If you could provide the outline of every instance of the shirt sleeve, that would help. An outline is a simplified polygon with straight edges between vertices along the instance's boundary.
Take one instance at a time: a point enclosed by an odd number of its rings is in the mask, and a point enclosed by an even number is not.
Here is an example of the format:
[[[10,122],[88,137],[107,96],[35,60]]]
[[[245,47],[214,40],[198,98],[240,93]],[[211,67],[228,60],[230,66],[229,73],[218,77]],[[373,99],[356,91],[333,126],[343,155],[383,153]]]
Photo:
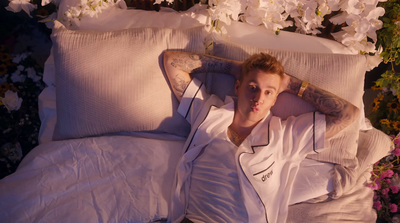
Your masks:
[[[181,115],[192,125],[196,119],[205,103],[210,96],[206,91],[204,84],[200,81],[194,77],[186,89],[184,93],[183,97],[178,107],[178,113]]]
[[[289,138],[285,139],[286,143],[290,143],[287,146],[291,147],[293,153],[299,153],[299,155],[304,156],[314,153],[318,153],[327,146],[325,134],[326,134],[326,126],[325,115],[319,112],[311,112],[313,113],[308,113],[295,117],[289,117],[285,122],[285,128],[286,134]]]

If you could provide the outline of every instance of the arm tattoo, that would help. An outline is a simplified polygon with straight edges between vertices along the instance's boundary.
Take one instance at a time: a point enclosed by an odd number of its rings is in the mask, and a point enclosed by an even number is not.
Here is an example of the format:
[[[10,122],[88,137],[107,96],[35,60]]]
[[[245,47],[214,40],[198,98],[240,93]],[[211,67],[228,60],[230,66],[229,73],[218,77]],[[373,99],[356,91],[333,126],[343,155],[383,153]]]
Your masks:
[[[313,104],[316,109],[326,115],[326,126],[327,132],[333,133],[332,132],[336,133],[340,131],[352,123],[358,115],[358,112],[354,112],[358,109],[347,101],[329,92],[323,90],[312,85],[306,89],[303,95],[304,100]]]
[[[231,63],[218,58],[210,57],[205,55],[191,54],[189,56],[185,56],[179,55],[173,58],[171,66],[189,73],[202,73],[211,72],[224,73],[229,74],[233,68]]]
[[[171,84],[174,90],[176,95],[180,97],[182,97],[184,93],[184,92],[189,84],[189,82],[187,81],[178,74],[176,74],[174,80],[173,84],[172,82]]]
[[[329,92],[310,84],[303,93],[303,99],[311,104],[319,111],[326,115],[326,123],[327,131],[337,132],[341,130],[351,123],[354,119],[354,106],[347,101]],[[288,86],[288,91],[296,95],[300,89],[302,81],[292,77]]]

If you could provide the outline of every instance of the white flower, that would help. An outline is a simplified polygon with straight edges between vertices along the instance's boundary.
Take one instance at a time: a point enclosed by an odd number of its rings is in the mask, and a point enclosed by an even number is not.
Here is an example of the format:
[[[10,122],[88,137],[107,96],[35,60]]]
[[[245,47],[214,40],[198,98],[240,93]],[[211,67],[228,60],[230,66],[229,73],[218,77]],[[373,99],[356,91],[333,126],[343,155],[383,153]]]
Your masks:
[[[31,67],[27,68],[24,70],[27,72],[27,76],[31,79],[32,79],[33,82],[38,82],[41,78],[41,77],[37,75],[35,69]]]
[[[7,90],[7,92],[5,92],[5,96],[4,98],[0,98],[5,107],[7,108],[8,112],[10,112],[14,110],[19,110],[20,107],[22,103],[22,98],[19,98],[17,92],[14,92],[10,90]]]
[[[285,2],[281,0],[257,1],[252,0],[248,4],[244,13],[244,17],[246,22],[252,25],[258,25],[262,24],[269,30],[275,31],[292,25],[292,21],[286,21],[289,15],[289,14],[285,12]]]
[[[27,53],[24,53],[17,55],[13,57],[12,62],[16,64],[18,64],[22,61],[26,59],[28,55]]]
[[[239,14],[243,11],[244,7],[244,1],[242,0],[235,1],[229,0],[225,0],[213,1],[211,0],[209,1],[211,20],[219,20],[229,25],[231,23],[231,19],[237,21],[239,18]]]
[[[57,18],[57,14],[58,13],[54,12],[43,19],[38,22],[40,22],[45,23],[46,27],[50,29],[52,29],[54,26],[54,22]]]
[[[345,21],[346,23],[346,18],[350,15],[346,12],[341,12],[343,13],[340,13],[336,15],[329,19],[331,20],[328,20],[334,24],[339,25],[344,23]]]
[[[117,0],[116,3],[117,4],[119,8],[124,9],[128,9],[126,2],[123,0]]]
[[[315,1],[308,1],[299,6],[299,15],[302,17],[295,17],[295,19],[296,25],[300,32],[303,33],[309,34],[310,33],[314,35],[320,33],[320,31],[316,29],[323,26],[321,25],[323,18],[321,15],[322,14],[317,7],[317,2]],[[320,12],[317,15],[316,12]]]
[[[42,0],[41,5],[44,6],[52,2],[53,3],[57,6],[59,6],[59,5],[62,0]]]
[[[371,56],[367,56],[367,71],[369,71],[378,66],[383,60],[383,59],[380,55],[380,54],[383,50],[382,46],[380,46],[375,54],[376,55]]]
[[[154,4],[161,4],[164,0],[155,0]],[[175,0],[166,0],[168,3],[172,4],[174,1]]]
[[[22,75],[20,70],[16,70],[12,75],[11,73],[11,80],[15,83],[20,82],[24,82],[26,78],[25,75]]]
[[[32,18],[32,17],[30,14],[30,12],[37,8],[37,6],[33,4],[30,3],[30,0],[11,0],[8,6],[6,7],[5,8],[10,11],[15,12],[20,12],[21,10],[25,11],[28,15],[29,16]]]
[[[344,30],[339,32],[331,34],[335,39],[345,45],[354,50],[361,51],[369,53],[376,51],[374,45],[377,39],[376,31],[382,27],[382,22],[378,18],[384,15],[385,11],[382,7],[377,7],[378,0],[349,0],[345,1],[341,4],[341,8],[344,12],[337,15],[330,19],[331,22],[339,25],[345,23],[347,26],[342,29]],[[368,36],[372,41],[373,42],[368,41]]]
[[[377,19],[380,17],[384,15],[385,13],[385,12],[384,8],[380,7],[378,7],[371,10],[366,17],[366,18],[368,21],[370,26],[367,32],[368,36],[374,40],[374,42],[375,42],[377,38],[376,35],[376,31],[380,29],[381,29],[383,24],[381,20]]]

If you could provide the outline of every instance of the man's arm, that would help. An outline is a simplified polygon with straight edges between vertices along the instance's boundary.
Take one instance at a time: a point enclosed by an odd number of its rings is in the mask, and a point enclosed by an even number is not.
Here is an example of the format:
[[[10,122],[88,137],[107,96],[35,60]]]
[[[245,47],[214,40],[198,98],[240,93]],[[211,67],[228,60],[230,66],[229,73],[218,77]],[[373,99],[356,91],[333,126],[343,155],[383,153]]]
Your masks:
[[[197,73],[204,73],[209,72],[229,74],[233,75],[236,79],[239,77],[241,70],[241,62],[225,59],[203,54],[199,54],[190,52],[176,51],[165,51],[163,57],[163,61],[165,70],[173,92],[178,100],[181,101],[184,92],[191,80],[190,74]]]
[[[297,95],[314,106],[317,110],[326,115],[326,138],[330,138],[342,130],[355,121],[359,116],[360,112],[358,108],[349,102],[335,95],[316,86],[309,84],[306,87],[302,86],[303,81],[291,76],[286,75],[283,82],[284,85],[288,85],[285,91]]]

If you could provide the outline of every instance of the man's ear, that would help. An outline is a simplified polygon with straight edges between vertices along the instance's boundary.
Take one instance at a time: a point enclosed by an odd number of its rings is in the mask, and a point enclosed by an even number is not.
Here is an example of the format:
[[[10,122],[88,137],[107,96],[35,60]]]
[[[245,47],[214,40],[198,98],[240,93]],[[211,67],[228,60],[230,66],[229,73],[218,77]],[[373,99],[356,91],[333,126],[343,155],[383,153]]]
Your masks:
[[[240,85],[240,81],[238,80],[236,80],[235,85],[235,94],[237,97],[239,89]]]

